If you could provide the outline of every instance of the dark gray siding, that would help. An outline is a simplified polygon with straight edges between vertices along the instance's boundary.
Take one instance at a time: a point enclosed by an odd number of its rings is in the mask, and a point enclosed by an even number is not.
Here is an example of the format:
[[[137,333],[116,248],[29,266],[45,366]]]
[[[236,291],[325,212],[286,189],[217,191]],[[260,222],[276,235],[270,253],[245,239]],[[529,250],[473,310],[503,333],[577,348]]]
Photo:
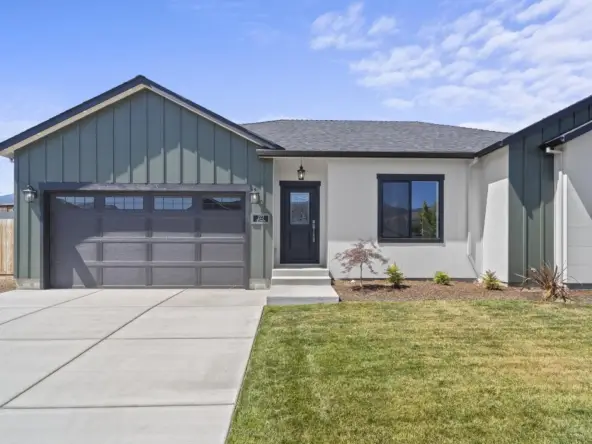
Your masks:
[[[39,200],[30,205],[23,202],[22,189],[29,184],[38,189],[43,182],[64,182],[142,184],[250,184],[261,190],[262,203],[251,208],[253,212],[272,212],[272,161],[259,159],[256,154],[257,145],[153,93],[140,92],[53,134],[17,151],[15,155],[15,196],[18,217],[16,227],[16,262],[15,277],[25,284],[29,279],[34,286],[41,275],[41,224]],[[250,227],[250,279],[256,283],[270,278],[272,263],[272,224]]]
[[[514,137],[510,138],[509,149],[509,178],[510,182],[509,201],[509,282],[520,283],[522,279],[519,275],[526,275],[528,267],[538,267],[545,263],[554,265],[554,202],[554,156],[545,154],[539,146],[543,143],[592,119],[591,105],[582,102],[526,130],[520,132]]]

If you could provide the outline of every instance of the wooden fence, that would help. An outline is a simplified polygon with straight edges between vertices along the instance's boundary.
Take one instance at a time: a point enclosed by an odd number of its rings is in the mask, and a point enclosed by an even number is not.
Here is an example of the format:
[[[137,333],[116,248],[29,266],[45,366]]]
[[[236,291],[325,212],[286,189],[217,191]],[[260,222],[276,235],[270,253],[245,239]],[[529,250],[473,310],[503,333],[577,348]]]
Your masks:
[[[13,275],[14,271],[13,263],[14,251],[14,219],[0,219],[0,275]]]

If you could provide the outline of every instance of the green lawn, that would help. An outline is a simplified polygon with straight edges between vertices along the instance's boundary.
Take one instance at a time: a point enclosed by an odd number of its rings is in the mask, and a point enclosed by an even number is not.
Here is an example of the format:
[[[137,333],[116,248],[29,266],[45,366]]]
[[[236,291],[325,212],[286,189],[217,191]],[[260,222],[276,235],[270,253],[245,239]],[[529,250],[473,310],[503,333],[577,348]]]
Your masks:
[[[431,444],[452,443],[592,443],[592,307],[516,302],[345,303],[324,306],[266,307],[232,425],[228,442],[236,444],[255,443],[427,443]]]

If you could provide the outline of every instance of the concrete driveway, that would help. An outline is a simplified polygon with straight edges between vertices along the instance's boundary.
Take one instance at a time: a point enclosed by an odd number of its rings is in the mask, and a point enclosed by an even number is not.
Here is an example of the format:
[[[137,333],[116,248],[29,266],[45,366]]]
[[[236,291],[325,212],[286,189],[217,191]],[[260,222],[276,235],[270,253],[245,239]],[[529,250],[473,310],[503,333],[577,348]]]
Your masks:
[[[70,444],[119,443],[224,443],[267,292],[236,290],[148,290],[60,290],[34,291],[19,290],[0,294],[0,434],[2,443]]]

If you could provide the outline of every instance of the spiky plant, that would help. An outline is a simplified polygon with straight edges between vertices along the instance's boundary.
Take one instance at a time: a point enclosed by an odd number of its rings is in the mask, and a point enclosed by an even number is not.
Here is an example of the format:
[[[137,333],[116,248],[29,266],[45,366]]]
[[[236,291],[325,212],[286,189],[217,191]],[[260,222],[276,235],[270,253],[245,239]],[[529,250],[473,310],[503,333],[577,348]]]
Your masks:
[[[501,282],[497,276],[495,271],[487,270],[482,276],[482,285],[488,290],[501,290],[502,286]]]
[[[564,270],[556,266],[553,267],[548,264],[543,264],[540,268],[530,267],[526,276],[519,275],[523,279],[522,288],[535,286],[541,289],[543,293],[543,300],[548,301],[555,301],[560,300],[566,303],[569,298],[569,290],[564,281]]]

